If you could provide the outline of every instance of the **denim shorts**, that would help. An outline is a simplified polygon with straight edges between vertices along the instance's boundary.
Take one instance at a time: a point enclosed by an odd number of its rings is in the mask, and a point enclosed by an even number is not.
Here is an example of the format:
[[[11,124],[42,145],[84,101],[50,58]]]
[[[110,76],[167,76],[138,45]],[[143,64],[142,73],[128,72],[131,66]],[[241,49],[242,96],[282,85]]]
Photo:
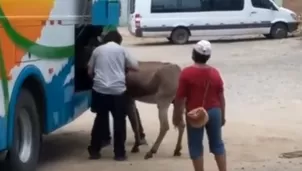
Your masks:
[[[213,108],[209,110],[208,109],[209,119],[209,120],[205,127],[200,128],[194,128],[187,124],[187,131],[188,143],[189,153],[192,160],[198,159],[199,157],[203,156],[203,144],[204,128],[205,128],[208,136],[210,151],[212,153],[215,155],[222,155],[225,153],[224,142],[222,141],[221,118],[221,109],[219,108]]]

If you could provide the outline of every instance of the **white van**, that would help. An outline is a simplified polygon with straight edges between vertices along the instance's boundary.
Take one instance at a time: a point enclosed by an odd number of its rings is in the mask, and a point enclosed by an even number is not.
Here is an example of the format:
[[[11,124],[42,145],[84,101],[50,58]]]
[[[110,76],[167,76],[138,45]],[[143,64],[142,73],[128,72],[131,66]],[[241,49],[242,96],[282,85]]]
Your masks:
[[[176,44],[183,44],[187,42],[190,36],[226,36],[237,35],[262,34],[268,38],[286,38],[290,32],[297,30],[299,24],[297,15],[293,11],[279,6],[272,0],[130,0],[130,13],[128,27],[130,33],[137,37],[165,37],[170,41]]]

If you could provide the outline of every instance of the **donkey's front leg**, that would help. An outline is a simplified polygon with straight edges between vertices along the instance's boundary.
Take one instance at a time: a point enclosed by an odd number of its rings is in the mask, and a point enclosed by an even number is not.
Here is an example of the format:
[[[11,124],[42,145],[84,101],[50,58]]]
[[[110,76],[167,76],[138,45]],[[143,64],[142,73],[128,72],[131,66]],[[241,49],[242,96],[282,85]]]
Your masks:
[[[152,158],[153,156],[153,154],[157,153],[157,151],[165,136],[169,129],[168,114],[168,109],[170,105],[170,103],[159,103],[158,106],[158,111],[160,126],[160,131],[158,136],[155,142],[149,152],[146,153],[145,158],[146,159]]]

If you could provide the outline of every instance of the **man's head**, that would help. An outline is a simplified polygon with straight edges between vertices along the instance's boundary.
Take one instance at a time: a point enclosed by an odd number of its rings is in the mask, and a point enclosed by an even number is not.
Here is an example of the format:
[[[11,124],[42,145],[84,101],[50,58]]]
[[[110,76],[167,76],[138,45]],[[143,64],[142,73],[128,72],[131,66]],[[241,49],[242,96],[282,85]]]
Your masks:
[[[121,44],[122,42],[122,37],[118,31],[116,30],[112,31],[111,31],[106,34],[103,39],[104,43],[113,42],[118,43],[116,44]]]
[[[209,41],[205,40],[202,40],[200,41],[194,45],[192,54],[192,58],[194,62],[200,64],[204,64],[208,61],[211,56],[211,51],[212,51],[211,47],[211,43]]]

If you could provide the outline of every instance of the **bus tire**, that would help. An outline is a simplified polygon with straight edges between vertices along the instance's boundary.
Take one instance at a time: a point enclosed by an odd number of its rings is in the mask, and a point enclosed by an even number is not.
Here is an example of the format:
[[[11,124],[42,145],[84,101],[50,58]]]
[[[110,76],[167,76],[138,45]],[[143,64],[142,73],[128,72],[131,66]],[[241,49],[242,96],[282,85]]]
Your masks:
[[[17,102],[15,108],[14,129],[13,134],[13,140],[12,145],[8,152],[6,163],[9,171],[36,171],[39,158],[41,140],[41,132],[39,120],[39,116],[37,110],[36,104],[33,96],[31,92],[26,89],[22,89],[18,97]]]

